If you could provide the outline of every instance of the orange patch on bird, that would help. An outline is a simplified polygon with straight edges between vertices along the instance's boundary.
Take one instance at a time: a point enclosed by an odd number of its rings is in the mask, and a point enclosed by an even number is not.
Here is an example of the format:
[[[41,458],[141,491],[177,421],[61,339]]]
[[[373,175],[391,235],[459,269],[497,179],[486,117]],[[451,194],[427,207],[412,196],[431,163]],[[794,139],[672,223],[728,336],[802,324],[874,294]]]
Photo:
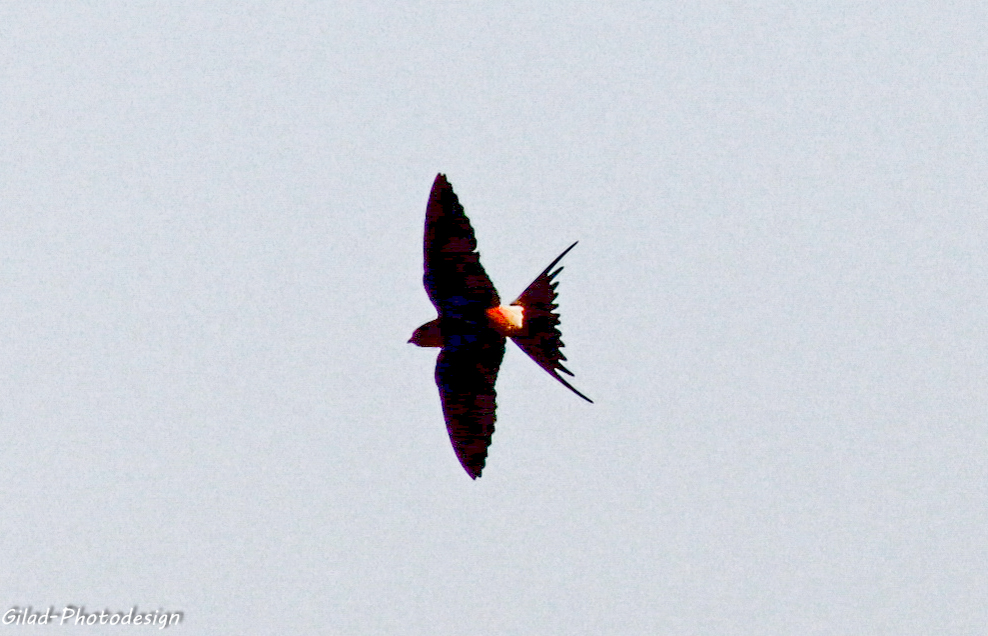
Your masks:
[[[521,334],[524,330],[524,308],[516,305],[506,306],[501,306],[487,309],[486,313],[490,322],[491,327],[504,336],[512,336]]]

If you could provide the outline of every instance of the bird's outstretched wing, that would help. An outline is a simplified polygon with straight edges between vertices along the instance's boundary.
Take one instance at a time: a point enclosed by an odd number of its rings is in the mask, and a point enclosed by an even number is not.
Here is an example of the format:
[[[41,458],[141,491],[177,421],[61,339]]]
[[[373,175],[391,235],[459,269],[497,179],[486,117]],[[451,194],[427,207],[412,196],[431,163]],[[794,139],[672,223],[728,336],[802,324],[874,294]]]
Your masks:
[[[469,324],[462,324],[463,329],[454,329],[454,334],[444,334],[446,343],[438,357],[435,375],[450,439],[459,461],[470,476],[475,479],[481,475],[494,429],[496,402],[495,383],[505,348],[505,338],[490,329],[482,330],[473,329]]]
[[[540,366],[565,386],[582,398],[592,403],[592,400],[580,392],[559,375],[558,371],[574,376],[561,362],[567,358],[560,350],[564,345],[561,339],[561,333],[557,326],[560,322],[559,314],[555,311],[558,306],[555,301],[557,294],[555,289],[559,282],[552,282],[563,268],[550,272],[553,267],[578,243],[574,242],[542,272],[512,304],[524,307],[526,333],[512,337],[516,344]]]
[[[463,318],[479,325],[486,320],[484,312],[487,308],[499,306],[500,300],[495,288],[480,262],[474,231],[451,186],[443,174],[438,174],[434,182],[426,212],[424,240],[424,285],[430,299],[437,309],[440,318]]]

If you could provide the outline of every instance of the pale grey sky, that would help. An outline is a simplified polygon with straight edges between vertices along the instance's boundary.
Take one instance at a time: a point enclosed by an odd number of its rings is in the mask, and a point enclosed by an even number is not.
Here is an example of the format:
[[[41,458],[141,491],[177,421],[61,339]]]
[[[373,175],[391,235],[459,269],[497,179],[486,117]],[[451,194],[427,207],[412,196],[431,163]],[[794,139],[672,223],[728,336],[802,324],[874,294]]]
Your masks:
[[[980,2],[856,2],[526,3],[118,2],[6,3],[0,10],[0,558],[0,608],[184,611],[184,634],[363,634],[982,635],[988,627],[988,179],[988,11]],[[433,379],[435,352],[406,344],[413,328],[435,316],[421,284],[421,233],[428,191],[437,172],[447,174],[476,229],[484,264],[504,297],[512,298],[572,241],[559,288],[568,366],[595,405],[581,401],[510,346],[500,373],[498,425],[484,477],[474,482],[461,469],[449,444]],[[136,633],[141,627],[0,627],[1,633]]]

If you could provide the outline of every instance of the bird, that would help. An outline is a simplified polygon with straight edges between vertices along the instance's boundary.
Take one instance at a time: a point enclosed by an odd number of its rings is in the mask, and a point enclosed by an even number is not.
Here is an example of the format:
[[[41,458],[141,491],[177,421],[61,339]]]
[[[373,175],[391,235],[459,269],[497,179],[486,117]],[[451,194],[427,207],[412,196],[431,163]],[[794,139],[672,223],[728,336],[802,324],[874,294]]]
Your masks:
[[[562,347],[555,278],[563,268],[553,269],[578,241],[568,247],[509,305],[502,305],[497,291],[480,262],[474,230],[446,175],[439,173],[434,181],[426,208],[424,239],[424,287],[438,314],[437,318],[417,328],[408,342],[418,347],[440,347],[435,370],[435,378],[449,437],[458,460],[472,480],[480,477],[485,465],[494,430],[496,403],[495,385],[508,337],[543,369],[579,397],[589,402],[593,401],[569,383],[559,372],[574,376],[562,363],[567,358],[559,351]]]

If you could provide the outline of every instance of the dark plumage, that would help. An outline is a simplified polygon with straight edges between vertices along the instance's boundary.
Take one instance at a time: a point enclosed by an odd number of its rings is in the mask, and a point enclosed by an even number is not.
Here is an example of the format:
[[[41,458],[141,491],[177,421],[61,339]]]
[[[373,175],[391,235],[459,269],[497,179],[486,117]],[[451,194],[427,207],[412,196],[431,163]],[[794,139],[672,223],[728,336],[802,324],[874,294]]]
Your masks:
[[[480,262],[473,228],[446,177],[440,173],[435,179],[426,212],[424,243],[424,286],[439,315],[437,319],[417,328],[410,341],[420,346],[441,346],[435,375],[450,438],[458,459],[472,478],[479,477],[484,467],[494,428],[496,404],[495,382],[504,353],[506,336],[511,338],[546,371],[583,399],[591,401],[560,376],[558,371],[574,375],[559,362],[566,359],[559,349],[563,346],[559,329],[554,278],[563,268],[549,272],[576,244],[572,245],[551,263],[511,306],[523,308],[521,312],[500,306],[499,295]],[[524,317],[520,324],[512,323],[516,312]]]

